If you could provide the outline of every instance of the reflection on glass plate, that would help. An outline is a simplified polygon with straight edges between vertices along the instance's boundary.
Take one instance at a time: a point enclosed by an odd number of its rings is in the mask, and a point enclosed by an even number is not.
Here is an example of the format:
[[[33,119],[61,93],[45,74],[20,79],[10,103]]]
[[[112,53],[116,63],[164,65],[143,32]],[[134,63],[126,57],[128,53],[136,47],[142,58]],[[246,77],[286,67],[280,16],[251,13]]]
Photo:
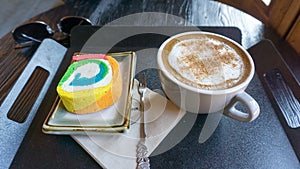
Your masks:
[[[109,132],[123,132],[129,129],[130,123],[131,102],[132,98],[132,91],[134,80],[133,82],[136,60],[136,56],[134,52],[124,52],[120,53],[113,53],[109,54],[117,60],[119,64],[122,79],[123,83],[123,87],[122,94],[120,98],[115,104],[110,107],[100,111],[94,113],[88,114],[74,114],[67,112],[58,96],[56,100],[53,104],[48,116],[44,122],[43,127],[43,132],[49,134],[82,134],[86,133]]]

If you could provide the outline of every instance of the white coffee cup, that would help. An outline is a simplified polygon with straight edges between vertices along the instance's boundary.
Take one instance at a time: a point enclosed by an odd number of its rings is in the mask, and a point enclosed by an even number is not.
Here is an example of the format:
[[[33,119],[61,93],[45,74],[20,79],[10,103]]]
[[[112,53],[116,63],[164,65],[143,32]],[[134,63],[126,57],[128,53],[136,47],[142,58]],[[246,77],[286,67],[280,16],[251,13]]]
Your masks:
[[[223,114],[240,121],[247,122],[254,120],[259,115],[260,109],[257,103],[245,90],[252,79],[254,75],[255,69],[253,61],[248,52],[240,45],[234,41],[226,37],[213,33],[198,31],[186,32],[175,35],[166,40],[160,47],[158,51],[157,58],[160,80],[164,91],[167,96],[173,103],[189,112],[199,113],[203,114],[215,112],[222,112]],[[235,65],[230,67],[229,72],[239,72],[239,76],[234,73],[228,75],[225,73],[217,73],[211,77],[217,77],[222,75],[224,82],[214,82],[214,80],[207,81],[203,80],[202,74],[200,74],[201,78],[193,78],[193,80],[189,79],[190,75],[182,68],[181,62],[174,62],[182,59],[181,55],[176,54],[178,50],[185,54],[184,49],[188,49],[190,44],[193,45],[191,53],[202,57],[199,53],[209,49],[207,46],[216,44],[220,44],[226,46],[226,51],[240,55],[243,62],[236,68],[235,63],[236,59],[229,63],[229,65]],[[235,107],[239,102],[246,107],[247,111],[243,112]],[[237,76],[242,78],[231,78],[234,79],[240,79],[238,80],[226,80],[227,76]],[[204,64],[206,72],[213,74],[206,70],[215,70],[215,67],[210,65],[209,69]],[[215,84],[224,84],[225,87],[220,87]],[[206,84],[204,88],[202,85],[201,79]],[[169,55],[172,57],[177,59],[168,59]],[[198,68],[194,70],[203,70]],[[213,80],[207,76],[204,77]],[[191,65],[194,64],[191,60]],[[199,46],[199,52],[197,46]],[[235,51],[231,51],[232,48]],[[216,59],[212,59],[214,62]],[[214,63],[218,65],[218,62]],[[195,80],[198,83],[194,83]],[[214,86],[218,86],[215,89]]]

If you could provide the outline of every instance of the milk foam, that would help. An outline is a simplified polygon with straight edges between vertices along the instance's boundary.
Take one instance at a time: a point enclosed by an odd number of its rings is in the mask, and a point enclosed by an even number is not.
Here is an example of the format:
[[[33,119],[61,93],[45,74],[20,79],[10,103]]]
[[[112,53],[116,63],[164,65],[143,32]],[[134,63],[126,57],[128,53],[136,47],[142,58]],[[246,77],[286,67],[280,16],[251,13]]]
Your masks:
[[[70,86],[70,84],[74,79],[76,75],[80,73],[80,77],[92,78],[97,75],[100,71],[99,65],[95,63],[88,63],[81,66],[76,69],[73,73],[62,85],[62,87],[65,91],[72,92],[84,90],[101,87],[108,85],[112,80],[112,69],[108,61],[103,59],[100,60],[105,63],[108,67],[108,73],[103,79],[98,82],[93,83],[95,84],[79,86],[73,87],[75,86]]]
[[[180,76],[179,80],[190,83],[194,86],[203,88],[212,89],[223,89],[232,86],[236,83],[241,79],[244,72],[244,63],[241,57],[233,48],[221,41],[216,40],[208,37],[199,38],[183,40],[175,44],[171,50],[168,59],[169,64]]]

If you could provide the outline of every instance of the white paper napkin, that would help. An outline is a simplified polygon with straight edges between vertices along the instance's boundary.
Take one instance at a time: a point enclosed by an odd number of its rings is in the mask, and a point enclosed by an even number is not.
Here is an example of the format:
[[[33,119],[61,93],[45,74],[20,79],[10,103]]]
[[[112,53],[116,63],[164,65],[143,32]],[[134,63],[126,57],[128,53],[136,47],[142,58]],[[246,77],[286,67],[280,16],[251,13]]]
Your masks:
[[[140,113],[137,109],[139,102],[139,95],[137,92],[137,81],[135,81],[133,92],[133,99],[131,121],[130,129],[125,133],[104,133],[100,135],[72,135],[72,138],[86,150],[103,168],[112,169],[132,169],[136,168],[136,155],[137,145],[140,138],[140,119],[139,117]],[[146,136],[147,134],[146,145],[148,149],[148,154],[149,156],[186,113],[185,111],[180,109],[164,97],[159,94],[148,89],[146,92],[145,104]],[[151,166],[151,159],[150,164]]]

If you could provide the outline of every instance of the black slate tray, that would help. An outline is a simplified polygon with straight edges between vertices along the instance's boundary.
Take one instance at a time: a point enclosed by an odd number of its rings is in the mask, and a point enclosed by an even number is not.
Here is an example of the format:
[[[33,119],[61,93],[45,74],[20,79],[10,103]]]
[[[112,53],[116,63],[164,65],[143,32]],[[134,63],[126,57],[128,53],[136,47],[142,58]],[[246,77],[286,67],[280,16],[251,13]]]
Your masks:
[[[223,118],[213,137],[208,140],[205,144],[200,145],[197,141],[202,127],[206,119],[206,115],[198,115],[195,123],[192,129],[182,141],[172,149],[162,154],[150,157],[152,168],[233,168],[237,167],[242,168],[252,168],[258,165],[263,168],[285,167],[286,168],[297,168],[299,163],[295,161],[295,155],[288,142],[277,118],[273,110],[267,106],[267,113],[258,118],[255,122],[247,124],[238,122],[227,118]],[[12,163],[11,168],[100,168],[98,164],[69,136],[65,136],[47,135],[42,133],[41,129],[43,122],[47,115],[42,112],[49,112],[50,106],[49,101],[54,100],[56,96],[55,90],[56,84],[69,62],[73,53],[81,49],[84,43],[93,33],[97,31],[100,27],[78,27],[73,31],[71,41],[71,47],[66,54],[64,62],[61,66],[58,73],[49,89],[48,93],[49,97],[43,101]],[[134,51],[153,47],[158,48],[163,41],[168,38],[168,36],[150,33],[129,37],[117,43],[114,47],[109,49],[110,52],[123,51]],[[201,30],[218,33],[233,39],[241,44],[241,33],[239,29],[232,27],[200,27]],[[196,29],[193,27],[152,27],[149,29],[169,29],[173,34]],[[156,70],[147,70],[147,76],[151,78],[150,89],[157,88],[159,83]],[[253,83],[249,85],[250,93],[254,91],[263,95],[265,94],[257,78]],[[267,119],[273,123],[270,127],[273,129],[276,125],[276,133],[275,140],[267,140],[270,138],[269,133],[273,137],[268,128],[264,128]],[[190,119],[196,116],[187,114],[181,121],[181,125]],[[268,156],[271,154],[280,155],[278,159]],[[122,27],[112,27],[111,30],[122,30]],[[104,45],[94,50],[101,52],[102,47],[106,49]],[[232,131],[223,131],[228,127],[232,127]],[[263,99],[267,99],[261,96],[256,96],[256,99]],[[172,133],[165,139],[172,139]],[[140,27],[132,27],[132,29],[140,29]],[[282,147],[274,147],[274,145],[281,145]],[[232,135],[237,130],[238,134]],[[242,158],[250,156],[249,158]]]
[[[69,136],[65,136],[47,135],[42,133],[41,129],[44,119],[48,116],[42,112],[49,112],[51,106],[50,105],[47,100],[44,100],[41,105],[31,125],[28,130],[20,147],[12,163],[11,168],[34,168],[99,168],[98,164]],[[142,48],[151,47],[158,47],[164,40],[168,38],[167,36],[162,36],[150,34],[144,34],[137,38],[135,37],[123,41],[113,50],[117,51],[132,50],[134,51]],[[70,63],[72,53],[82,50],[81,48],[91,35],[97,31],[100,27],[94,27],[82,26],[74,29],[71,38],[71,46],[66,55],[64,61],[65,64],[61,64],[61,70],[65,69],[67,65],[66,63]],[[231,27],[226,28],[220,27],[201,27],[202,30],[219,33],[229,37],[240,43],[241,43],[241,33],[239,29]],[[55,83],[62,74],[58,72],[57,79],[53,81],[53,85],[49,87],[49,92],[45,95],[51,96],[51,93],[55,92]],[[176,32],[181,32],[185,30],[192,30],[196,28],[188,27],[172,27],[172,30]],[[150,38],[152,43],[146,43],[145,38],[148,39]],[[54,101],[55,95],[52,96],[47,98]],[[158,27],[155,29],[159,29],[162,27]],[[36,161],[33,164],[32,161]],[[149,85],[150,89],[151,85]]]

